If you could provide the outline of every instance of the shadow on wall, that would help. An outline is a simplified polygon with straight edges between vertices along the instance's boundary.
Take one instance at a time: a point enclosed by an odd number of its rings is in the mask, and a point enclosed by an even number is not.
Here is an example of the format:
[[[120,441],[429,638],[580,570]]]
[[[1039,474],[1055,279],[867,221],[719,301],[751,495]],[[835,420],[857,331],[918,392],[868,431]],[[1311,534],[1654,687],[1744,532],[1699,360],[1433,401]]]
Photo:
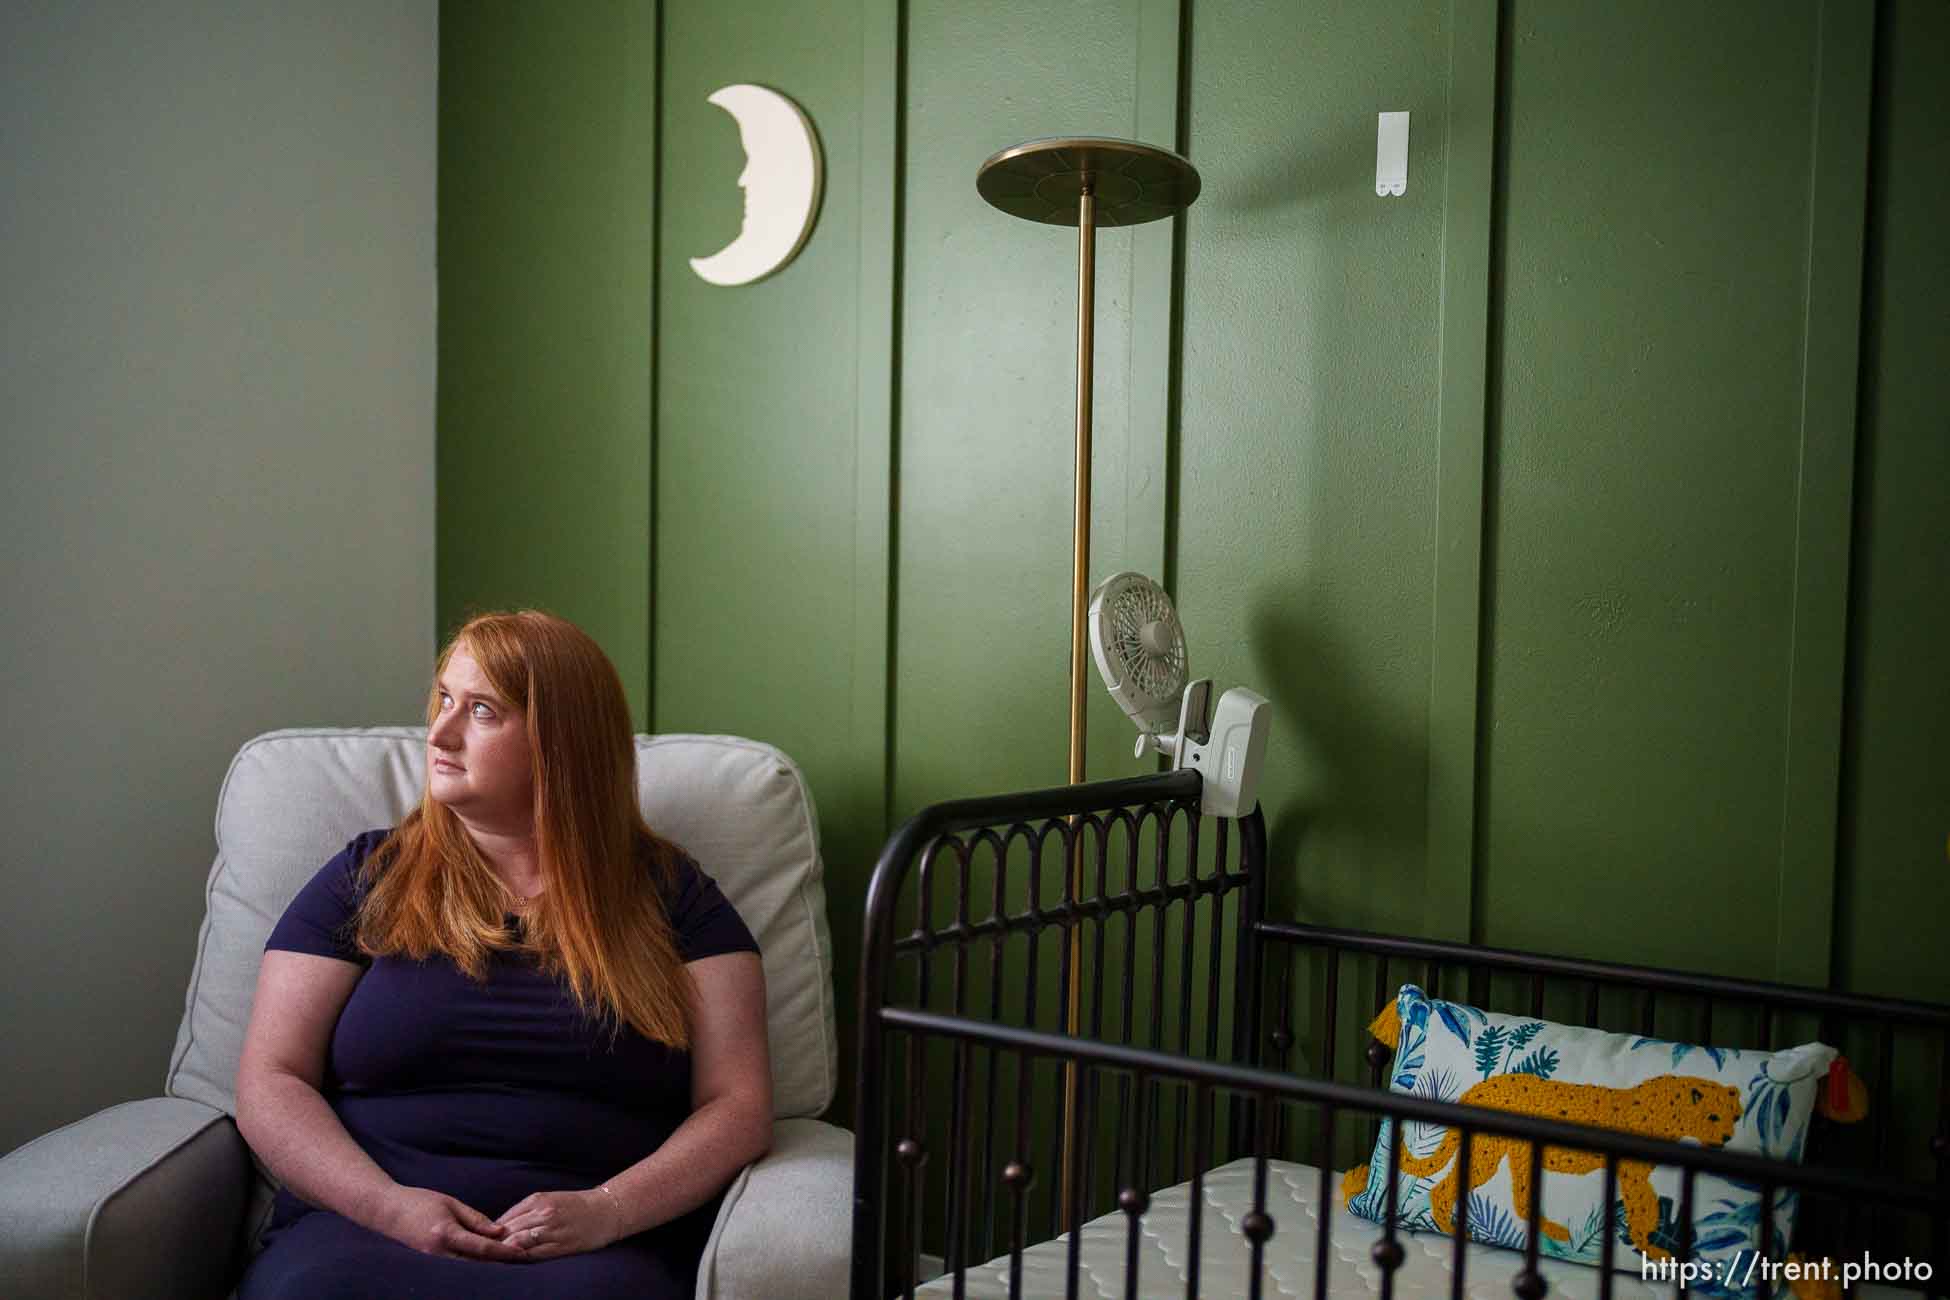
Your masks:
[[[1282,151],[1225,187],[1224,205],[1242,213],[1256,214],[1292,206],[1304,208],[1320,202],[1345,201],[1350,194],[1372,189],[1375,170],[1375,142],[1373,134],[1356,131],[1313,143],[1313,147]]]
[[[1425,729],[1402,717],[1400,708],[1375,694],[1322,624],[1297,613],[1317,603],[1291,591],[1282,599],[1261,599],[1249,618],[1249,644],[1258,681],[1250,684],[1273,702],[1275,726],[1261,799],[1268,819],[1272,914],[1318,923],[1414,932],[1420,928],[1420,888],[1426,855],[1424,816],[1428,754]]]

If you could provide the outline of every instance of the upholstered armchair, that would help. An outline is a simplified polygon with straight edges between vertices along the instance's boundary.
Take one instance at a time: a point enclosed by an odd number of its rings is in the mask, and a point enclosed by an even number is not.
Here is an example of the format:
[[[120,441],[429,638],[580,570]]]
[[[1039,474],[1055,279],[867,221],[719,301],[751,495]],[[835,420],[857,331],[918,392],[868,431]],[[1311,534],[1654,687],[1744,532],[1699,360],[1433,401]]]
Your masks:
[[[422,728],[276,731],[246,743],[234,758],[218,797],[215,856],[181,1024],[160,1097],[120,1104],[34,1140],[0,1160],[0,1293],[12,1300],[223,1300],[258,1247],[276,1188],[234,1126],[234,1081],[264,941],[289,901],[317,869],[361,830],[394,824],[416,803],[424,781]],[[638,789],[650,825],[687,848],[732,901],[763,948],[776,1116],[772,1150],[737,1176],[726,1195],[700,1269],[698,1300],[751,1300],[846,1293],[851,1215],[851,1134],[816,1118],[833,1099],[837,1062],[830,945],[815,811],[803,778],[793,762],[771,746],[731,736],[638,736]]]

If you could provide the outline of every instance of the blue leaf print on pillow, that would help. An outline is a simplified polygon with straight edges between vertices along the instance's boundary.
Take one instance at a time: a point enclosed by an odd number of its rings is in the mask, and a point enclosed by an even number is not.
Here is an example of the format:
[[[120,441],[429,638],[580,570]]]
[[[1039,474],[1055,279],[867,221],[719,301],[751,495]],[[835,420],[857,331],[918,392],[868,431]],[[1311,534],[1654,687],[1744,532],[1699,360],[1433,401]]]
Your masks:
[[[1472,1192],[1468,1198],[1467,1227],[1470,1236],[1483,1244],[1521,1250],[1526,1244],[1526,1233],[1510,1211],[1478,1194]]]
[[[1436,1003],[1438,1012],[1443,1022],[1461,1041],[1466,1047],[1471,1044],[1471,1036],[1466,1018],[1459,1014],[1456,1005],[1445,1002]]]
[[[1790,1154],[1780,1149],[1785,1145],[1787,1123],[1792,1105],[1789,1089],[1771,1078],[1763,1065],[1748,1084],[1749,1091],[1745,1101],[1746,1110],[1753,1118],[1764,1154],[1778,1156]]]
[[[1556,1050],[1548,1046],[1539,1048],[1510,1069],[1507,1074],[1532,1074],[1547,1079],[1553,1074],[1559,1063],[1560,1057]]]
[[[1503,1026],[1489,1026],[1482,1031],[1477,1040],[1475,1054],[1475,1061],[1477,1068],[1485,1079],[1495,1072],[1501,1060],[1505,1031]]]
[[[1760,1217],[1760,1206],[1758,1200],[1736,1202],[1726,1198],[1717,1198],[1716,1204],[1725,1208],[1717,1210],[1698,1219],[1698,1226],[1703,1228],[1727,1226],[1751,1228],[1758,1225]],[[1758,1193],[1757,1184],[1743,1184],[1741,1180],[1728,1179],[1738,1186],[1745,1185]]]
[[[1699,1252],[1711,1252],[1723,1250],[1729,1247],[1745,1245],[1750,1237],[1745,1231],[1736,1229],[1721,1229],[1699,1237],[1694,1243],[1694,1251]]]
[[[1530,1072],[1512,1068],[1509,1063],[1545,1026],[1543,1022],[1533,1021],[1515,1029],[1510,1035],[1504,1062],[1505,1072]]]
[[[1416,1094],[1435,1101],[1450,1102],[1458,1100],[1459,1091],[1451,1071],[1445,1068],[1430,1071],[1422,1075],[1413,1085]]]
[[[1672,1064],[1677,1068],[1687,1055],[1694,1051],[1702,1051],[1712,1058],[1717,1068],[1724,1068],[1726,1053],[1723,1049],[1711,1047],[1700,1047],[1690,1044],[1680,1044],[1674,1043],[1672,1053]]]

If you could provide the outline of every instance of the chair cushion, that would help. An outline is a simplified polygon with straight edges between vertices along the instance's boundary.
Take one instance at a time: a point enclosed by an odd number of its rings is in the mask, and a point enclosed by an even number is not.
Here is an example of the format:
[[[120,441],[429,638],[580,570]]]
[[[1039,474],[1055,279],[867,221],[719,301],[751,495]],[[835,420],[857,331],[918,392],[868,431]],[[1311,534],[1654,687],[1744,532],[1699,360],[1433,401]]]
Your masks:
[[[416,804],[424,785],[425,731],[417,727],[281,730],[248,741],[233,759],[217,801],[215,860],[206,884],[206,912],[165,1091],[235,1114],[234,1081],[265,939],[291,899],[324,863],[361,830],[395,825]],[[772,746],[732,736],[672,735],[636,737],[640,801],[651,828],[686,848],[729,898],[763,949],[776,1116],[817,1116],[832,1100],[837,1068],[829,935],[815,811],[803,777],[793,762]]]

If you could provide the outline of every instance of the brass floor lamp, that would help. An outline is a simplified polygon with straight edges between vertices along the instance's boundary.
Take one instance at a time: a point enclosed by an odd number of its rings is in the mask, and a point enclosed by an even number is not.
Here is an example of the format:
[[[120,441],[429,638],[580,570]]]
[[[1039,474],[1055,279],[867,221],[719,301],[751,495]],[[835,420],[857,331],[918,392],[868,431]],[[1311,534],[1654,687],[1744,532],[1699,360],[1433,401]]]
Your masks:
[[[1098,228],[1137,225],[1171,216],[1189,206],[1200,193],[1200,177],[1190,162],[1175,153],[1135,141],[1093,137],[1055,137],[1029,141],[1001,151],[981,165],[976,186],[983,199],[1007,214],[1040,223],[1078,227],[1077,365],[1069,682],[1069,783],[1084,781],[1086,637],[1090,552],[1095,240]],[[1074,1134],[1078,1078],[1074,1061],[1066,1066],[1062,1195],[1062,1222],[1069,1224],[1074,1193],[1068,1139]],[[1065,1028],[1073,1036],[1078,1030],[1080,991],[1080,931],[1074,923],[1067,933],[1069,984]],[[1080,854],[1072,852],[1072,898],[1080,895]]]

